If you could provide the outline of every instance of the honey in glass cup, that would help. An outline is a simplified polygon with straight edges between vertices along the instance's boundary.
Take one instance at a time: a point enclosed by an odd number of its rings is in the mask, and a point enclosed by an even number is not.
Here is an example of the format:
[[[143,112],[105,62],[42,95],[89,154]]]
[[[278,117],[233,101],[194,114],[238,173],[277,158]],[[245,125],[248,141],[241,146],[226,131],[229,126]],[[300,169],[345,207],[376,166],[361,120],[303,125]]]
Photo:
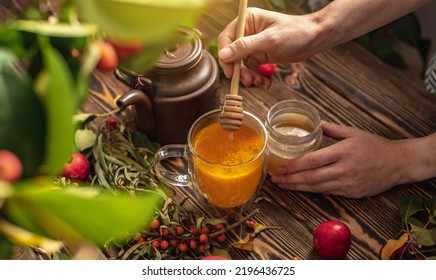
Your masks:
[[[322,132],[319,115],[316,109],[306,102],[297,100],[286,100],[277,103],[271,107],[267,115],[267,119],[265,123],[268,133],[269,162],[268,167],[268,173],[272,174],[276,173],[278,169],[285,161],[315,150],[319,148],[322,140]]]

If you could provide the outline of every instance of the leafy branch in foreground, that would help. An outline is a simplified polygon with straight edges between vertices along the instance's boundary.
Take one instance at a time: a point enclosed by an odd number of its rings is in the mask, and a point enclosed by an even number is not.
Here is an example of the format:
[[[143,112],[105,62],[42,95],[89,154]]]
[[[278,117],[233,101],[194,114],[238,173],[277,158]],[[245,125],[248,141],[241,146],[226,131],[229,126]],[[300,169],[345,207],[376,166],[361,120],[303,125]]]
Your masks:
[[[400,197],[398,201],[402,217],[402,229],[397,238],[388,240],[386,244],[382,248],[380,252],[381,259],[429,259],[436,260],[436,197],[425,199],[418,195]]]

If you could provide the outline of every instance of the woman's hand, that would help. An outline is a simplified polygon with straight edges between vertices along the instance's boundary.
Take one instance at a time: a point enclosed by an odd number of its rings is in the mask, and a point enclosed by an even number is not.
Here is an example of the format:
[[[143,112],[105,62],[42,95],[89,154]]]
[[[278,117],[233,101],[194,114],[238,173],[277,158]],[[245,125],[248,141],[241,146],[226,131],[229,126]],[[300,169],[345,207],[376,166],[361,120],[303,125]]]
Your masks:
[[[235,41],[236,23],[236,19],[231,22],[222,32],[218,38],[219,63],[225,74],[229,79],[232,75],[233,71],[233,63],[239,60],[243,60],[241,68],[241,81],[246,87],[252,84],[263,87],[269,88],[271,84],[269,79],[258,73],[259,66],[266,63],[291,62],[301,61],[307,59],[317,50],[310,45],[315,41],[316,35],[315,29],[316,25],[311,15],[297,16],[291,15],[254,8],[247,8],[247,18],[244,37]]]
[[[300,191],[317,192],[354,198],[369,197],[383,192],[398,184],[408,180],[407,175],[402,173],[410,163],[411,158],[406,158],[406,153],[411,150],[405,148],[407,142],[412,140],[389,140],[380,136],[355,128],[337,125],[332,123],[322,122],[323,134],[339,141],[335,144],[287,161],[280,167],[277,174],[272,176],[272,181],[285,189]]]

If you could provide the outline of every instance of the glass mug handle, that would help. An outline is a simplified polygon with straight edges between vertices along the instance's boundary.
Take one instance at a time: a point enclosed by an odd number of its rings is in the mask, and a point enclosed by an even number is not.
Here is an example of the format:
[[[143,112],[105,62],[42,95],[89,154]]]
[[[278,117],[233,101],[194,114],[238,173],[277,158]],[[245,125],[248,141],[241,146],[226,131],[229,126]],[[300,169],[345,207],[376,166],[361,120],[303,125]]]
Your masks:
[[[180,170],[171,170],[169,164],[168,168],[161,163],[167,159],[184,158],[185,162],[189,162],[188,149],[187,145],[179,145],[175,144],[173,145],[167,145],[162,147],[156,152],[155,157],[154,169],[155,173],[163,182],[173,186],[182,187],[190,187],[192,184],[189,178],[188,168],[186,168],[186,173],[180,173]]]

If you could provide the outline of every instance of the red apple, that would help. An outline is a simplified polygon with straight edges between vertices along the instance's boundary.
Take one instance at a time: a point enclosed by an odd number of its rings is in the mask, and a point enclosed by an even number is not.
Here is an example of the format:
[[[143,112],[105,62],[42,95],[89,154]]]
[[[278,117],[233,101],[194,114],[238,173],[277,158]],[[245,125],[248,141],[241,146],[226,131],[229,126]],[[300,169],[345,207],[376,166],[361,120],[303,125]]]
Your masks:
[[[100,58],[98,63],[96,67],[100,70],[105,71],[113,71],[118,65],[118,57],[116,52],[114,48],[110,43],[106,42],[100,42],[98,46],[99,46],[100,50]]]
[[[108,42],[112,45],[116,52],[120,61],[123,61],[128,59],[133,56],[139,52],[143,49],[143,42],[139,40],[123,40],[111,37],[113,38],[108,38]]]
[[[13,153],[9,151],[5,150],[0,150],[0,181],[6,181],[10,183],[13,183],[17,181],[21,178],[22,174],[23,171],[21,162],[19,158]]]
[[[208,255],[210,256],[206,256],[201,259],[203,260],[228,260],[228,258],[220,256]]]
[[[64,169],[62,173],[62,176],[71,180],[76,181],[83,182],[87,180],[90,172],[90,164],[88,160],[83,154],[79,153],[74,153],[73,152],[71,161],[65,164]]]
[[[314,247],[319,256],[325,259],[340,259],[344,258],[348,251],[351,245],[351,232],[347,225],[342,222],[334,220],[330,220],[323,223],[318,226],[315,230],[313,236],[313,241]]]

